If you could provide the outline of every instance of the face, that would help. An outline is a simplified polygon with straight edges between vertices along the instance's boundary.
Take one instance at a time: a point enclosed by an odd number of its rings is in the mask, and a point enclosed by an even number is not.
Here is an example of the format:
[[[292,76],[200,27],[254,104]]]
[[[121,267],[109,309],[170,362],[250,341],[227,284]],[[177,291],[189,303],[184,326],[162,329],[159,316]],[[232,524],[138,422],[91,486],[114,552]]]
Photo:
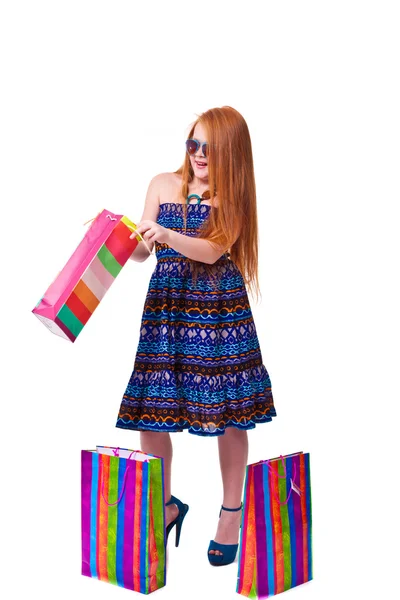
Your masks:
[[[189,156],[192,168],[196,177],[202,180],[208,180],[208,158],[203,156],[202,147],[203,143],[208,142],[206,133],[202,125],[198,123],[195,127],[193,135],[191,137],[199,141],[201,145],[199,147],[194,155]]]

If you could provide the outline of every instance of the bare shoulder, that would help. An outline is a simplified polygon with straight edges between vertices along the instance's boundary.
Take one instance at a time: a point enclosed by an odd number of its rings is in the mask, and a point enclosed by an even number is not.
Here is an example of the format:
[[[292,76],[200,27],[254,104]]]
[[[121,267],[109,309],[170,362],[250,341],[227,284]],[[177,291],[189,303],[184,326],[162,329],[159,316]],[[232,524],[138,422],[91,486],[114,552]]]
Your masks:
[[[147,192],[145,200],[145,204],[141,219],[142,220],[151,220],[156,221],[159,211],[160,202],[160,198],[163,189],[165,185],[165,174],[158,174],[152,178],[148,186]]]
[[[154,188],[158,196],[160,204],[168,202],[178,202],[181,194],[182,180],[181,176],[170,172],[160,173],[153,178],[150,185]]]

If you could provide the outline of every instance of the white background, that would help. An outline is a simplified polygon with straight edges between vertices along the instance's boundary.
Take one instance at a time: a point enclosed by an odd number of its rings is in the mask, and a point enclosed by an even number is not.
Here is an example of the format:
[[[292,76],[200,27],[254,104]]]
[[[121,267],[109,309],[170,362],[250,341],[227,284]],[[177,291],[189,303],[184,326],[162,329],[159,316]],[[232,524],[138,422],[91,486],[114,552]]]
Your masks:
[[[2,524],[1,547],[6,554],[0,588],[9,587],[7,598],[130,598],[133,593],[80,575],[80,451],[100,444],[139,448],[139,433],[114,428],[121,398],[133,367],[144,300],[156,258],[127,265],[74,345],[51,334],[30,312],[83,236],[83,223],[104,207],[139,221],[149,180],[158,173],[177,169],[182,161],[186,132],[197,114],[214,106],[231,105],[241,112],[247,121],[252,138],[257,181],[262,301],[257,305],[250,297],[263,357],[272,382],[277,418],[249,433],[251,462],[299,450],[311,452],[314,549],[314,581],[286,593],[296,598],[357,598],[364,594],[390,600],[398,595],[398,511],[399,293],[399,222],[394,213],[399,201],[399,3],[382,1],[196,2],[7,1],[0,6],[1,79],[2,345]],[[191,506],[178,550],[170,540],[167,587],[155,593],[161,598],[235,598],[237,564],[215,570],[207,562],[207,544],[216,531],[221,492],[216,440],[183,434],[174,435],[173,493]]]

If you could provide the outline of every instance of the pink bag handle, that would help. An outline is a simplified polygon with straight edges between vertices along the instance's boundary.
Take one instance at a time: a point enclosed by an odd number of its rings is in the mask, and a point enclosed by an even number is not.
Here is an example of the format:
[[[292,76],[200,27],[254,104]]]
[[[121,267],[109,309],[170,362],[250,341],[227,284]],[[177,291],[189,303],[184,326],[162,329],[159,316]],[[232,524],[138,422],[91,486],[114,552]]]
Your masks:
[[[102,461],[100,461],[100,476],[102,483],[102,487],[101,489],[102,493],[102,497],[105,503],[109,506],[113,506],[117,504],[121,501],[123,494],[125,490],[126,479],[130,465],[128,462],[124,475],[122,488],[121,493],[117,501],[113,503],[107,501],[104,496],[104,481],[103,476]],[[119,448],[114,448],[116,449],[112,449],[115,456],[119,457]],[[132,454],[139,452],[137,451],[132,451],[129,456],[127,460],[131,458]]]
[[[283,479],[287,479],[287,474],[286,465],[284,461],[282,454],[280,457],[281,458],[284,471],[284,475],[280,476],[278,471],[275,471],[270,464],[270,460],[263,461],[261,462],[266,464],[270,472],[277,476],[278,478]],[[276,499],[280,505],[286,505],[290,498],[293,489],[292,485],[291,487],[286,500],[285,501],[281,501],[277,492],[276,488],[274,486],[274,493]],[[297,488],[301,491],[299,487],[294,482],[296,477],[297,471],[296,463],[293,463],[294,469],[293,478],[291,479],[292,483],[296,485]],[[273,486],[274,484],[274,479],[272,478]]]

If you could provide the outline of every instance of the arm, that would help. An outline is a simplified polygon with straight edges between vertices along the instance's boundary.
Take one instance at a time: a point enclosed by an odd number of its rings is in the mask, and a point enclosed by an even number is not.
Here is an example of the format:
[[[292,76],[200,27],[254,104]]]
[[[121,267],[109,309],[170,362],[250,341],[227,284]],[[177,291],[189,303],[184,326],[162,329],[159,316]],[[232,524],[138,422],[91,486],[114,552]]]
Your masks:
[[[207,240],[188,236],[158,225],[156,221],[159,211],[159,200],[162,186],[168,184],[167,174],[161,174],[153,178],[151,182],[147,193],[144,212],[138,226],[138,230],[143,236],[151,250],[154,245],[154,240],[150,242],[149,238],[157,239],[161,243],[166,243],[173,249],[183,255],[192,260],[206,263],[213,264],[225,253],[225,249]],[[131,258],[141,263],[148,258],[149,253],[145,245],[139,242],[138,246],[132,254]]]
[[[181,234],[170,229],[169,235],[168,245],[176,251],[193,260],[211,264],[217,261],[225,251],[212,245],[212,243],[206,240]]]
[[[139,222],[148,219],[156,222],[159,210],[159,196],[160,186],[163,175],[162,174],[154,177],[150,182],[146,196],[144,210],[141,218]],[[141,240],[130,257],[133,260],[137,262],[143,262],[150,256],[149,252],[143,242]],[[147,242],[148,245],[151,251],[153,250],[154,242]]]

